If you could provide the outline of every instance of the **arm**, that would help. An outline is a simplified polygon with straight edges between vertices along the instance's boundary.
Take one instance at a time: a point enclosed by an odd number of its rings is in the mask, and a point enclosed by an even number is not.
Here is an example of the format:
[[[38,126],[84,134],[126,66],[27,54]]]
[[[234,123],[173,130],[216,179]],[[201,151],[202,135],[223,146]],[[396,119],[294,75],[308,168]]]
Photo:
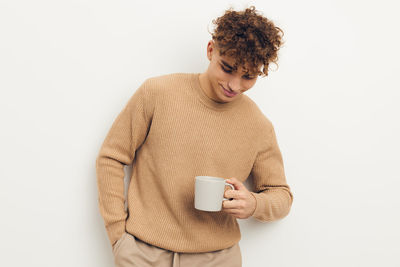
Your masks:
[[[145,83],[143,83],[131,97],[123,109],[114,121],[101,147],[98,155],[96,159],[96,168],[98,191],[98,201],[100,212],[104,220],[104,222],[112,247],[125,231],[125,221],[127,217],[127,213],[124,207],[125,200],[124,193],[124,165],[130,165],[133,161],[136,151],[146,138],[150,121],[146,113],[145,98]]]
[[[253,177],[254,185],[254,192],[250,192],[256,200],[256,206],[252,216],[258,220],[264,222],[277,220],[283,218],[289,213],[293,200],[293,195],[286,181],[282,156],[278,145],[275,132],[273,127],[271,124],[271,129],[265,144],[257,155],[251,173]]]

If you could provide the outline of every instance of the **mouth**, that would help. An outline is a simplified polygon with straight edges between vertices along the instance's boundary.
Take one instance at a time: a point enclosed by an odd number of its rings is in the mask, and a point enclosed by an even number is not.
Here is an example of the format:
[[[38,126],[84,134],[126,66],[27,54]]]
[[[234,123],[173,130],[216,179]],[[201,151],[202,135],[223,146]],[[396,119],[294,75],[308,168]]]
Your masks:
[[[220,85],[225,95],[229,97],[233,97],[233,96],[237,95],[237,93],[231,92],[230,91],[225,89],[222,85]]]

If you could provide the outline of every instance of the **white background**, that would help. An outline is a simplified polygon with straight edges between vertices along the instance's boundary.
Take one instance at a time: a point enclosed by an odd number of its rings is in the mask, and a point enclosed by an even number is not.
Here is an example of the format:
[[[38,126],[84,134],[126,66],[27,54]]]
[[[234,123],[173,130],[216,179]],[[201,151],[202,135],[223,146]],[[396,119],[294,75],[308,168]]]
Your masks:
[[[280,49],[278,68],[273,63],[268,77],[259,79],[254,87],[245,93],[255,101],[275,126],[285,165],[287,180],[294,194],[294,202],[290,214],[281,221],[261,223],[252,218],[239,221],[242,233],[241,246],[244,267],[266,266],[271,267],[296,266],[313,267],[346,266],[400,266],[400,246],[399,151],[400,147],[399,104],[400,20],[398,16],[399,5],[397,1],[331,1],[323,0],[287,1],[109,1],[80,0],[68,1],[40,0],[34,1],[0,0],[0,150],[0,209],[0,266],[45,266],[104,267],[113,266],[113,255],[98,207],[95,168],[95,160],[101,144],[114,119],[140,84],[148,77],[176,72],[203,72],[207,69],[206,47],[212,28],[211,20],[221,15],[231,4],[237,11],[252,4],[284,31],[285,46]]]

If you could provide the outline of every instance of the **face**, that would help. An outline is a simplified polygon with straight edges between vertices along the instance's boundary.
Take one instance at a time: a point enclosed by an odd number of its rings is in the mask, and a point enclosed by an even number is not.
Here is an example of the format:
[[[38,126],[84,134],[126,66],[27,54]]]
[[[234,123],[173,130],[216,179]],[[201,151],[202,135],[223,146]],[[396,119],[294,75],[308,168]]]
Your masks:
[[[206,72],[210,85],[208,88],[210,96],[218,102],[231,102],[241,94],[253,87],[257,80],[258,76],[257,74],[247,73],[244,72],[242,66],[238,66],[238,70],[233,70],[233,66],[235,61],[231,58],[224,56],[220,56],[218,51],[215,46],[215,45],[212,39],[208,44],[207,49],[207,56],[210,61],[210,63]]]

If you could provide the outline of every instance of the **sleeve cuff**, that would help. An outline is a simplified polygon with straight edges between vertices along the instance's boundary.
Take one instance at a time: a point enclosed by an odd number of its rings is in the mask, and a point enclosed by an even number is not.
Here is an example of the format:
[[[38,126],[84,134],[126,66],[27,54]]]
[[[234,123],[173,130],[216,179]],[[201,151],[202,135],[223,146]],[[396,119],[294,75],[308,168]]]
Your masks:
[[[262,222],[266,222],[278,220],[284,218],[289,213],[293,201],[293,197],[291,192],[286,190],[271,190],[269,191],[263,191],[259,193],[251,192],[251,193],[256,199],[256,207],[254,211],[252,216],[256,219]]]
[[[259,194],[254,192],[250,192],[256,200],[256,206],[253,212],[252,217],[253,217],[259,221],[264,222],[266,221],[262,219],[265,215],[263,216],[263,201],[264,201]]]
[[[116,241],[118,241],[121,236],[122,236],[125,231],[126,233],[125,226],[126,222],[124,221],[120,221],[115,223],[114,223],[106,227],[107,233],[112,246],[114,245]]]

